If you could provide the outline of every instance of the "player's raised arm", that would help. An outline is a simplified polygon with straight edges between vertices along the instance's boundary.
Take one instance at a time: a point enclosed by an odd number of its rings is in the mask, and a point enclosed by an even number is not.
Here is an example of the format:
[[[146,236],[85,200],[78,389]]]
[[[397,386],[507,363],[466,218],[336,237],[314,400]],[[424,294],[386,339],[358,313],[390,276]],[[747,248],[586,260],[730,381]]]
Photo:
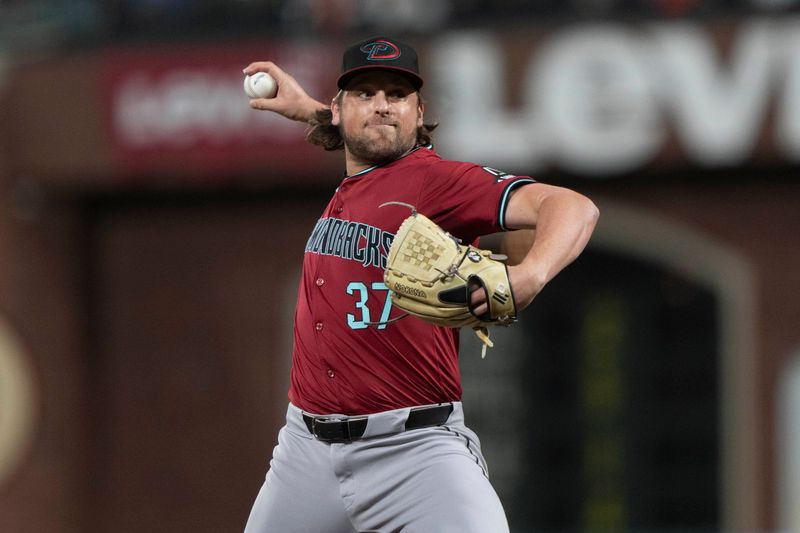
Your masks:
[[[255,98],[250,100],[250,105],[253,109],[272,111],[292,120],[307,122],[313,118],[317,110],[329,108],[327,106],[309,96],[306,92],[294,78],[269,60],[261,62],[253,62],[242,71],[246,75],[252,75],[258,72],[266,72],[276,80],[278,88],[276,96],[272,98]]]

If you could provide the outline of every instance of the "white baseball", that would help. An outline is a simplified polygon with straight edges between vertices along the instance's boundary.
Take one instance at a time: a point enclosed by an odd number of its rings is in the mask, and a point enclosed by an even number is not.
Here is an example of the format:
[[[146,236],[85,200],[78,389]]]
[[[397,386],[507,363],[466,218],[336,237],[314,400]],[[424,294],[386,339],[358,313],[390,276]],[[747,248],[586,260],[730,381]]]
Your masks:
[[[274,98],[277,93],[277,84],[274,78],[265,72],[259,72],[251,76],[246,76],[244,80],[244,92],[251,98]]]

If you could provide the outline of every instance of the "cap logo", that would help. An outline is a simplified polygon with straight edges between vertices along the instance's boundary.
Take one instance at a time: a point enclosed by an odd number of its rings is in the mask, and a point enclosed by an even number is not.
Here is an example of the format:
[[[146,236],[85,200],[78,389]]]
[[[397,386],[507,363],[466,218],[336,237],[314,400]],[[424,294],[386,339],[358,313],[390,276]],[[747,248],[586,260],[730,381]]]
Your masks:
[[[361,51],[367,54],[367,60],[373,61],[384,60],[390,60],[397,59],[401,54],[399,48],[394,44],[385,40],[377,40],[359,47]]]

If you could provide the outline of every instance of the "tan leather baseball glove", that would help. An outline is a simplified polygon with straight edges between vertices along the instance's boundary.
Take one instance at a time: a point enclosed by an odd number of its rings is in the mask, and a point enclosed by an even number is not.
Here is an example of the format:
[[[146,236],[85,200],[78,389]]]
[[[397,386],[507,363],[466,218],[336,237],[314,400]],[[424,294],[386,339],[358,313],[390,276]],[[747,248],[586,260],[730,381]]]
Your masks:
[[[487,326],[492,325],[508,326],[516,320],[516,309],[505,263],[505,256],[495,255],[490,251],[463,244],[422,214],[414,212],[401,225],[391,245],[384,277],[386,284],[391,291],[393,305],[428,322],[449,327],[471,326],[484,343],[483,352],[494,344],[489,339]],[[488,311],[480,316],[475,315],[470,306],[470,294],[475,288],[482,289],[486,296]]]

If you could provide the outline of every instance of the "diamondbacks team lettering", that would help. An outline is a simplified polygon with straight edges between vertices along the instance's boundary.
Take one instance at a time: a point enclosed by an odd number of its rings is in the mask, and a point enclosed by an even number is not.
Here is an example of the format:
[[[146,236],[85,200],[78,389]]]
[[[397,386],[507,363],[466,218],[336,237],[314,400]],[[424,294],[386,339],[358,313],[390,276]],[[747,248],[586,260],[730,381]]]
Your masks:
[[[395,235],[368,224],[335,218],[321,218],[317,222],[305,247],[305,251],[322,255],[329,255],[360,262],[364,267],[373,266],[385,269],[388,253]]]

